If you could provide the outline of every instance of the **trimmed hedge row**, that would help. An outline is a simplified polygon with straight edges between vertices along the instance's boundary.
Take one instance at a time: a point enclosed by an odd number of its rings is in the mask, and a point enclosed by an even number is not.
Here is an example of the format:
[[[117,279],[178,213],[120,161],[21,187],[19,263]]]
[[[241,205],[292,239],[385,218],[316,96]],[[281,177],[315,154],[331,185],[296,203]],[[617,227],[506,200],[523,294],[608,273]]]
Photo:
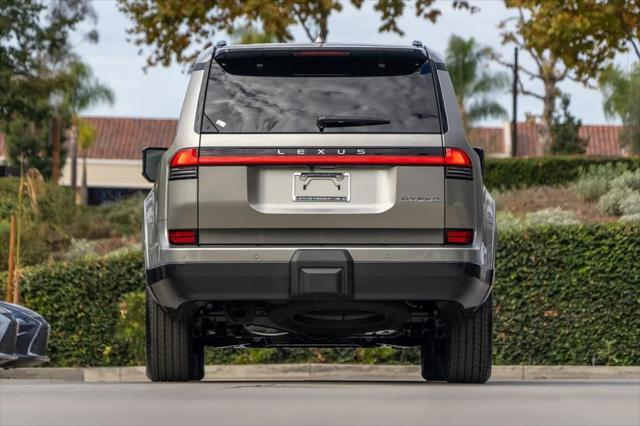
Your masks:
[[[142,253],[138,251],[131,251],[103,258],[91,257],[70,262],[46,264],[25,268],[22,272],[20,282],[23,304],[41,314],[50,322],[51,330],[49,346],[50,366],[109,366],[126,365],[130,363],[129,348],[125,341],[115,333],[119,323],[121,299],[127,293],[144,289],[144,274]],[[1,285],[6,286],[6,273],[3,273]],[[4,295],[4,288],[0,294]]]
[[[640,365],[640,227],[620,224],[599,224],[586,226],[536,227],[503,233],[500,238],[495,289],[495,362],[500,364]],[[112,256],[29,268],[23,272],[22,291],[25,304],[43,314],[52,324],[50,348],[51,364],[59,366],[114,365],[140,364],[142,355],[142,300],[139,292],[144,288],[141,252],[127,252]],[[299,349],[259,349],[253,350],[214,350],[209,353],[209,362],[309,362],[416,363],[419,359],[416,350],[396,351],[392,349],[369,350]]]
[[[521,158],[488,158],[485,162],[484,184],[491,189],[506,189],[548,185],[563,185],[577,179],[582,169],[597,165],[608,164],[622,164],[631,170],[640,169],[640,157],[627,158],[617,157],[557,156],[549,156],[545,157]]]

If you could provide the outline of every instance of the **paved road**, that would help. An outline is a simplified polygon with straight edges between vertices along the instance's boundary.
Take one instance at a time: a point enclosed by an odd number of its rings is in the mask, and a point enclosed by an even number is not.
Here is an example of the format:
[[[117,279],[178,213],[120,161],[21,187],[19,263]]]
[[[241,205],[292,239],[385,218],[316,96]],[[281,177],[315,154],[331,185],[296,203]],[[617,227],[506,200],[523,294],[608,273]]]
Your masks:
[[[104,384],[19,381],[1,381],[0,386],[0,425],[27,424],[91,425],[96,424],[150,425],[183,424],[319,425],[332,424],[366,425],[391,424],[510,424],[570,424],[591,425],[640,424],[640,381],[494,381],[487,385],[452,385],[415,382],[213,382],[182,384]]]

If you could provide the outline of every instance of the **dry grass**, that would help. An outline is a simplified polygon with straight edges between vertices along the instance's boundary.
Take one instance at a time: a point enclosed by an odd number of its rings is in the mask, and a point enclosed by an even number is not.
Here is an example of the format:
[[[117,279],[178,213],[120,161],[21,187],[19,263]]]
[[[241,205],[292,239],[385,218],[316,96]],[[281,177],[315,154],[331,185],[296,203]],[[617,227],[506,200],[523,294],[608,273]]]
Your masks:
[[[567,187],[559,187],[543,186],[524,189],[512,190],[494,194],[498,210],[511,212],[516,215],[521,216],[529,212],[535,212],[546,208],[557,207],[566,210],[575,212],[579,220],[584,223],[595,222],[608,222],[617,220],[618,218],[614,216],[605,215],[599,211],[595,203],[582,200],[577,196]]]

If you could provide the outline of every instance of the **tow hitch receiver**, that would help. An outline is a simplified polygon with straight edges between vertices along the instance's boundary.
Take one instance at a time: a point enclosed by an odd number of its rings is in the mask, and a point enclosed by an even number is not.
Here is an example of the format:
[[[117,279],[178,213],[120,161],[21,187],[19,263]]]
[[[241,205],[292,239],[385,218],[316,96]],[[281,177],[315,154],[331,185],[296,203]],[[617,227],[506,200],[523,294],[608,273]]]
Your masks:
[[[343,250],[297,250],[291,258],[290,265],[291,297],[301,299],[348,299],[353,298],[353,260],[347,251]]]

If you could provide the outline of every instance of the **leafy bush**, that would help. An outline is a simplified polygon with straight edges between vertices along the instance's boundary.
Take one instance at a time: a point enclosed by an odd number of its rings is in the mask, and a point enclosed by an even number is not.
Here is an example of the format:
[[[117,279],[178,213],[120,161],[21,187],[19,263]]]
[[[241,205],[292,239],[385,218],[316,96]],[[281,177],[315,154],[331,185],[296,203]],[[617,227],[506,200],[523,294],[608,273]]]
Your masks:
[[[597,205],[600,211],[606,214],[617,216],[623,215],[622,206],[623,201],[632,196],[636,192],[629,188],[613,188],[600,198]]]
[[[143,289],[144,277],[142,252],[130,251],[121,254],[101,258],[89,257],[74,261],[29,267],[22,270],[20,282],[23,303],[43,315],[51,324],[49,351],[52,366],[102,365],[106,366],[129,365],[133,359],[130,346],[116,330],[120,315],[120,302],[124,295],[130,292]],[[6,286],[6,273],[0,276],[0,286]]]
[[[626,188],[630,188],[636,191],[640,191],[640,169],[632,171],[625,171],[611,181],[611,187]]]
[[[524,217],[520,217],[508,211],[499,211],[497,214],[497,222],[499,230],[523,229],[533,226],[558,226],[579,224],[580,222],[574,212],[561,209],[562,208],[549,208],[527,213]]]
[[[506,211],[498,211],[496,217],[497,224],[499,230],[510,229],[521,227],[525,226],[525,222],[524,219],[517,216],[510,212]]]
[[[640,191],[634,191],[627,197],[629,198],[623,199],[620,203],[620,209],[623,215],[629,215],[640,214]]]
[[[117,234],[124,235],[132,235],[140,232],[142,225],[143,209],[143,205],[146,194],[137,193],[129,197],[115,202],[108,203],[101,205],[96,208],[96,214],[104,218],[104,220],[113,226]]]
[[[640,361],[640,349],[638,335],[640,328],[640,261],[640,226],[604,225],[532,228],[522,233],[514,231],[502,231],[497,257],[495,291],[495,361],[500,364],[568,364],[637,365]]]
[[[138,196],[102,206],[79,206],[74,203],[70,189],[48,183],[40,182],[40,191],[36,203],[32,203],[29,197],[24,197],[24,207],[21,224],[21,265],[32,265],[64,258],[66,252],[70,251],[69,257],[78,257],[82,252],[91,252],[91,240],[139,234],[141,227],[143,198]],[[0,184],[0,268],[4,270],[7,266],[10,216],[17,212],[19,178],[2,178]]]
[[[603,164],[605,165],[592,166],[588,168],[580,170],[580,174],[579,178],[571,187],[576,194],[584,200],[589,201],[596,201],[613,187],[613,182],[616,182],[616,187],[625,187],[628,180],[628,176],[637,172],[629,172],[623,164]]]
[[[565,185],[578,179],[582,171],[593,166],[608,164],[616,165],[625,170],[635,170],[640,169],[640,158],[623,158],[580,156],[553,156],[549,157],[521,158],[488,158],[485,163],[484,183],[490,189],[506,189],[550,185]]]
[[[571,187],[574,192],[583,200],[588,201],[596,201],[610,189],[610,181],[608,180],[597,177],[585,177],[577,180]]]
[[[568,225],[574,225],[580,223],[575,213],[573,212],[564,210],[556,207],[557,208],[549,208],[526,214],[526,222],[532,225],[553,225],[557,226]]]
[[[124,294],[119,303],[119,319],[116,324],[115,331],[115,335],[116,341],[122,342],[120,345],[128,355],[129,363],[140,365],[144,364],[145,356],[145,347],[144,343],[145,335],[145,306],[146,302],[144,289],[141,291],[134,291]]]
[[[638,340],[640,301],[640,226],[615,223],[584,226],[534,226],[502,230],[497,258],[495,290],[495,362],[499,364],[569,364],[636,365],[640,363],[640,349]],[[98,365],[134,365],[143,362],[144,298],[144,281],[142,252],[127,251],[103,258],[92,258],[29,268],[22,273],[22,293],[25,304],[44,315],[52,325],[50,348],[52,366]],[[415,363],[419,361],[417,349],[397,351],[386,349],[296,349],[255,349],[251,350],[217,349],[207,351],[207,361],[217,363],[327,362],[392,363]],[[6,280],[0,275],[0,287]]]
[[[620,217],[619,221],[623,223],[635,223],[640,224],[640,214],[634,214],[630,215],[625,215]]]

